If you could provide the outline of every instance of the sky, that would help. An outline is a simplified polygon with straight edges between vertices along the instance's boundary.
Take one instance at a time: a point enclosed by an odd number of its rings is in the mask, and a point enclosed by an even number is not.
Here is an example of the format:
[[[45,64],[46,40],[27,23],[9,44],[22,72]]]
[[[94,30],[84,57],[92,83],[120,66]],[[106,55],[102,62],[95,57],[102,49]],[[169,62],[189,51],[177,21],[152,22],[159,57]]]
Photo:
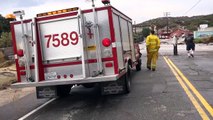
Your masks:
[[[164,17],[164,13],[166,12],[170,12],[169,16],[171,17],[184,16],[189,16],[189,17],[198,15],[202,15],[213,14],[213,0],[111,0],[111,5],[113,6],[131,18],[134,23],[139,23],[152,19],[160,17]],[[78,7],[82,9],[86,9],[91,8],[92,5],[91,0],[0,0],[0,13],[2,16],[6,16],[8,14],[13,13],[13,11],[21,10],[25,10],[25,14],[24,18],[27,19],[32,18],[36,16],[36,14],[51,11],[58,10],[66,8]],[[103,5],[100,0],[94,0],[95,2],[96,7],[99,7],[104,6]]]

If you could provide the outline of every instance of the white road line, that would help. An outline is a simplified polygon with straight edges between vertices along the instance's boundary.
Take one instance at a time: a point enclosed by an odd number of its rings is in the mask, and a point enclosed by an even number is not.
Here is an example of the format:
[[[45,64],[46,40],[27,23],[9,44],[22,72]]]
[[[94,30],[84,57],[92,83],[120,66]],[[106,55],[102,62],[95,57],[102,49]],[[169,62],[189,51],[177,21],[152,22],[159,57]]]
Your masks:
[[[53,98],[51,99],[42,105],[35,109],[30,112],[22,117],[17,120],[24,120],[25,119],[36,112],[44,107],[53,101],[57,99],[55,98]]]

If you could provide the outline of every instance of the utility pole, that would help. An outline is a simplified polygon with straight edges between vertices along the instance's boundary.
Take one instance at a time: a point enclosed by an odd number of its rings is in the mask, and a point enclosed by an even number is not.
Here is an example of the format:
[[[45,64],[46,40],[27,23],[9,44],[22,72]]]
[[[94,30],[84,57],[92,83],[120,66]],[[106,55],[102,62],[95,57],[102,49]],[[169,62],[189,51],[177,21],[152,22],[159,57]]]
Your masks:
[[[164,12],[164,16],[166,17],[167,23],[167,38],[168,36],[168,27],[169,21],[168,17],[170,14],[170,12]]]
[[[95,7],[94,0],[92,0],[92,7]]]

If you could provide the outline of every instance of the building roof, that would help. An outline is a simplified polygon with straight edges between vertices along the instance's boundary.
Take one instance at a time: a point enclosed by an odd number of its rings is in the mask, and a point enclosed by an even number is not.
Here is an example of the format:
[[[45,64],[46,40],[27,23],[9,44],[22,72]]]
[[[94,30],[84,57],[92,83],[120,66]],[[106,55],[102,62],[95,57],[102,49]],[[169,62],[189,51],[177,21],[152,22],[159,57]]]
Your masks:
[[[184,29],[178,29],[174,31],[170,34],[170,38],[171,37],[175,36],[180,37],[184,35],[192,34],[192,32],[188,30]]]

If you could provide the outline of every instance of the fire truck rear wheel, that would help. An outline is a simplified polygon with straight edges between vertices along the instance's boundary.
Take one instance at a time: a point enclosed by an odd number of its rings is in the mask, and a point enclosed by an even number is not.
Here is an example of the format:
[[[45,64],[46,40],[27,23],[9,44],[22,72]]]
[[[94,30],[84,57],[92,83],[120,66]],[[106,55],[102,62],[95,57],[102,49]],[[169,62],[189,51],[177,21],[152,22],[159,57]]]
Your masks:
[[[128,70],[125,76],[125,89],[126,87],[125,93],[130,93],[131,89],[131,69],[129,67]]]
[[[58,96],[63,97],[67,96],[67,94],[68,96],[71,90],[71,87],[74,85],[59,85],[61,86],[57,86],[57,90]]]
[[[141,70],[141,58],[140,60],[139,58],[138,63],[136,66],[136,70],[139,71]]]

